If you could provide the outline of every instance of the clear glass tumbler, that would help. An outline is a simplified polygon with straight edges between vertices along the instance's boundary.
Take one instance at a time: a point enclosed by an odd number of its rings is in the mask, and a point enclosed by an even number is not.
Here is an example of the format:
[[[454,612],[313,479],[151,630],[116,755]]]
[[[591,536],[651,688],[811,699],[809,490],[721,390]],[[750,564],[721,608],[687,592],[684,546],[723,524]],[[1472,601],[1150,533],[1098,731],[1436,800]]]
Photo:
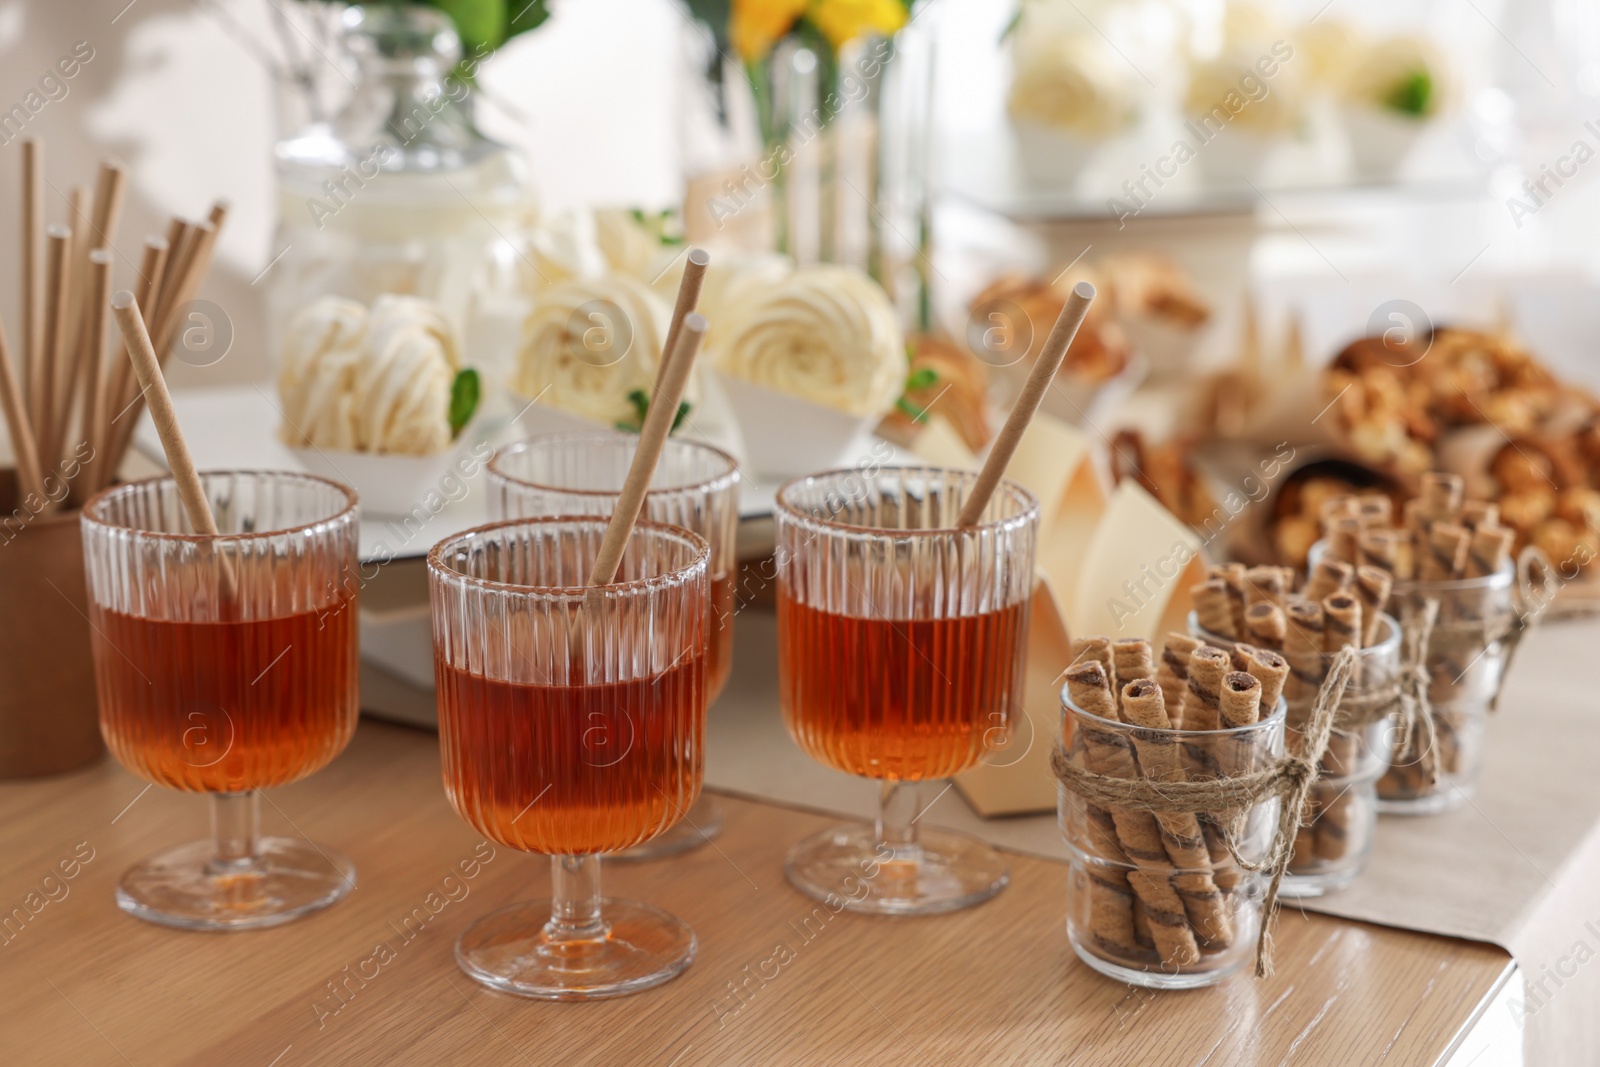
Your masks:
[[[168,788],[211,794],[213,838],[164,852],[126,872],[116,892],[121,908],[148,921],[192,929],[243,929],[276,925],[329,905],[355,886],[351,861],[307,840],[259,835],[259,790],[301,779],[328,764],[348,744],[358,718],[357,501],[351,490],[330,481],[289,472],[211,472],[200,476],[221,533],[212,537],[193,533],[173,479],[167,476],[113,487],[92,498],[83,510],[82,527],[102,734],[114,756],[132,773]]]
[[[456,942],[456,961],[475,980],[504,992],[555,1000],[597,999],[636,992],[667,981],[689,966],[696,949],[695,935],[682,920],[643,903],[600,898],[599,854],[633,847],[667,830],[693,802],[702,783],[709,628],[706,541],[688,530],[643,521],[634,529],[614,583],[592,588],[584,586],[607,526],[605,520],[576,517],[518,520],[489,524],[439,542],[428,556],[444,785],[453,806],[477,830],[507,847],[552,858],[552,900],[511,905],[475,922]]]
[[[786,861],[787,877],[801,891],[866,914],[928,914],[970,906],[995,895],[1009,880],[1008,866],[996,851],[970,837],[919,826],[918,782],[958,775],[1007,742],[1021,700],[1026,631],[1033,583],[1038,506],[1031,494],[1007,482],[999,487],[977,525],[958,529],[955,520],[976,479],[971,473],[922,467],[835,471],[796,479],[779,490],[776,512],[780,695],[787,728],[799,746],[814,759],[846,773],[880,780],[880,810],[875,826],[849,825],[824,831],[794,846]]]
[[[1285,898],[1310,898],[1337,890],[1357,879],[1366,867],[1375,836],[1378,812],[1377,779],[1387,771],[1395,739],[1395,720],[1392,713],[1373,719],[1374,706],[1391,707],[1399,695],[1401,630],[1393,618],[1384,613],[1380,619],[1373,645],[1360,649],[1316,782],[1311,787],[1307,805],[1313,817],[1299,829],[1291,862],[1279,892]],[[1291,677],[1286,698],[1290,745],[1295,745],[1313,708],[1317,691]],[[1203,629],[1196,613],[1189,613],[1189,633],[1215,647],[1232,650],[1233,640]],[[1322,675],[1331,667],[1335,653],[1324,653]]]
[[[734,601],[738,572],[737,537],[741,475],[733,458],[715,446],[669,437],[661,456],[643,509],[643,518],[692,530],[708,542],[711,616],[707,687],[709,703],[715,701],[725,686],[732,667]],[[488,467],[491,518],[502,519],[568,515],[611,516],[637,448],[638,438],[632,434],[598,432],[542,435],[498,450]],[[720,831],[724,814],[713,796],[703,794],[671,829],[612,858],[647,859],[674,854],[706,843]]]
[[[1161,839],[1161,815],[1100,808],[1063,786],[1058,790],[1060,826],[1069,849],[1067,933],[1075,952],[1092,969],[1120,981],[1148,988],[1179,989],[1209,986],[1246,966],[1255,952],[1268,878],[1266,872],[1239,866],[1220,833],[1238,817],[1238,812],[1196,811],[1192,817],[1203,831],[1209,865],[1184,868],[1137,848],[1138,834]],[[1271,715],[1247,726],[1210,731],[1144,729],[1094,715],[1075,705],[1063,689],[1063,747],[1068,758],[1092,770],[1103,766],[1104,753],[1117,753],[1126,767],[1136,766],[1128,757],[1151,747],[1178,746],[1197,762],[1222,769],[1226,777],[1269,770],[1284,753],[1286,704],[1281,700]],[[1276,832],[1280,801],[1275,797],[1255,805],[1241,817],[1243,830],[1234,842],[1240,856],[1253,867],[1266,861]]]

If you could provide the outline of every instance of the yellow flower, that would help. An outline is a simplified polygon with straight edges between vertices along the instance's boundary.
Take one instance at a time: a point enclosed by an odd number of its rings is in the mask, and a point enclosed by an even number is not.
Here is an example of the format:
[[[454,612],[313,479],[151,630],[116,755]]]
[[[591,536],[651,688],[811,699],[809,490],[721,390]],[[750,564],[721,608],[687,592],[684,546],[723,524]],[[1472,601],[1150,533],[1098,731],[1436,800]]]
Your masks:
[[[808,11],[808,18],[836,49],[851,40],[868,33],[890,36],[904,26],[908,19],[907,4],[902,0],[814,0]]]
[[[745,62],[753,62],[765,58],[776,42],[786,35],[805,11],[807,0],[733,0],[730,21],[730,35],[732,42]]]

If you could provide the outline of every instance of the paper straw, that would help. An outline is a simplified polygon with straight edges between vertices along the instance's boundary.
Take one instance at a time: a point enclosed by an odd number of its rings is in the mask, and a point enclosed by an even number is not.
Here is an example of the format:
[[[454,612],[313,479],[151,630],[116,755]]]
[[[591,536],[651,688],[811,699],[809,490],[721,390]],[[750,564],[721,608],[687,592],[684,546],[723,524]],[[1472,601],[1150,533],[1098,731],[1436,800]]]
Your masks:
[[[1021,438],[1058,371],[1072,342],[1076,335],[1096,294],[1093,286],[1087,282],[1077,282],[1051,331],[1037,360],[993,445],[957,520],[957,526],[971,526],[978,522],[1000,482]]]
[[[614,580],[626,545],[642,509],[643,503],[687,384],[695,357],[708,326],[707,320],[696,312],[685,316],[677,346],[669,355],[667,369],[655,399],[649,406],[634,457],[601,544],[589,582],[591,587],[609,584]]]

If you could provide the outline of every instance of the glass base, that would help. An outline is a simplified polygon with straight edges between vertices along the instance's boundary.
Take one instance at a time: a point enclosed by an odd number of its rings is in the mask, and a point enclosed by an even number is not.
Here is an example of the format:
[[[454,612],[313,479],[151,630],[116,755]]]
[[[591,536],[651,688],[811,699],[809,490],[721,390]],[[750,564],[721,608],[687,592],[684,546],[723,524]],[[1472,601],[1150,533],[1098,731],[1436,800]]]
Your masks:
[[[1386,815],[1422,816],[1442,813],[1456,808],[1467,802],[1476,791],[1476,786],[1454,785],[1441,785],[1435,792],[1415,797],[1386,799],[1379,795],[1377,802],[1378,813]]]
[[[600,905],[607,929],[603,936],[574,942],[552,942],[543,931],[551,915],[551,901],[545,900],[512,905],[494,912],[468,927],[457,941],[454,954],[461,969],[476,981],[499,991],[527,997],[551,1000],[587,1000],[623,996],[651,988],[674,978],[689,966],[695,955],[698,941],[688,925],[669,913],[638,902],[605,898]]]
[[[791,884],[806,895],[857,913],[897,915],[937,914],[973,906],[994,896],[1009,883],[1009,866],[997,851],[976,839],[945,831],[918,828],[916,848],[892,851],[878,840],[872,826],[848,825],[825,830],[796,844],[786,857],[785,872]]]
[[[350,859],[301,839],[260,837],[255,856],[233,869],[214,864],[215,846],[210,840],[196,842],[165,851],[127,871],[115,892],[118,905],[129,914],[149,922],[191,930],[243,930],[277,926],[324,908],[345,896],[355,885],[355,871]]]
[[[1322,872],[1302,874],[1286,873],[1280,884],[1279,897],[1289,899],[1307,899],[1319,897],[1346,887],[1357,879],[1364,869],[1365,863],[1355,866]]]
[[[1240,954],[1237,960],[1211,969],[1179,972],[1157,969],[1141,969],[1122,966],[1100,957],[1082,945],[1072,936],[1069,924],[1069,938],[1075,953],[1082,962],[1100,974],[1126,984],[1149,989],[1172,990],[1198,989],[1215,985],[1241,970],[1245,962],[1252,956]]]
[[[630,861],[659,859],[688,851],[707,843],[720,834],[724,820],[723,808],[713,797],[702,793],[679,822],[661,834],[630,849],[604,855],[607,862],[626,860]]]

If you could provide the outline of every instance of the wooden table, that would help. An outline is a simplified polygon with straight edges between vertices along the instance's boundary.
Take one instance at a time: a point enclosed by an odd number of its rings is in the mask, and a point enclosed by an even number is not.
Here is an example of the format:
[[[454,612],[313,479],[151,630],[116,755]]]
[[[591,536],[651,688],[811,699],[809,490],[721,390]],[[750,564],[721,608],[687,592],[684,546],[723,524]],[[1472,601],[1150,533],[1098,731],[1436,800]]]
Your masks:
[[[364,721],[347,753],[312,779],[270,793],[262,807],[267,832],[305,836],[343,851],[357,863],[359,886],[345,901],[311,918],[272,930],[223,935],[176,932],[127,918],[112,901],[115,881],[127,866],[161,848],[206,833],[206,804],[199,798],[148,787],[110,762],[58,780],[0,785],[0,905],[11,918],[0,943],[0,1063],[278,1067],[314,1064],[646,1064],[676,1067],[705,1064],[1339,1064],[1428,1065],[1443,1062],[1511,971],[1510,958],[1491,947],[1286,912],[1278,932],[1278,977],[1259,983],[1243,975],[1211,990],[1181,993],[1140,992],[1099,977],[1075,959],[1064,936],[1064,870],[1055,863],[1013,856],[1013,884],[995,900],[967,912],[921,920],[832,915],[785,883],[781,862],[789,844],[826,823],[822,817],[727,797],[727,829],[713,844],[668,861],[608,865],[607,891],[662,905],[691,922],[700,939],[700,956],[686,974],[661,989],[611,1002],[551,1005],[490,992],[465,977],[452,962],[452,942],[469,922],[494,907],[547,893],[547,862],[499,848],[472,880],[443,884],[481,840],[450,808],[441,789],[436,738],[428,733]],[[69,882],[44,880],[75,853],[90,858]],[[391,947],[382,966],[370,963],[380,942]]]

